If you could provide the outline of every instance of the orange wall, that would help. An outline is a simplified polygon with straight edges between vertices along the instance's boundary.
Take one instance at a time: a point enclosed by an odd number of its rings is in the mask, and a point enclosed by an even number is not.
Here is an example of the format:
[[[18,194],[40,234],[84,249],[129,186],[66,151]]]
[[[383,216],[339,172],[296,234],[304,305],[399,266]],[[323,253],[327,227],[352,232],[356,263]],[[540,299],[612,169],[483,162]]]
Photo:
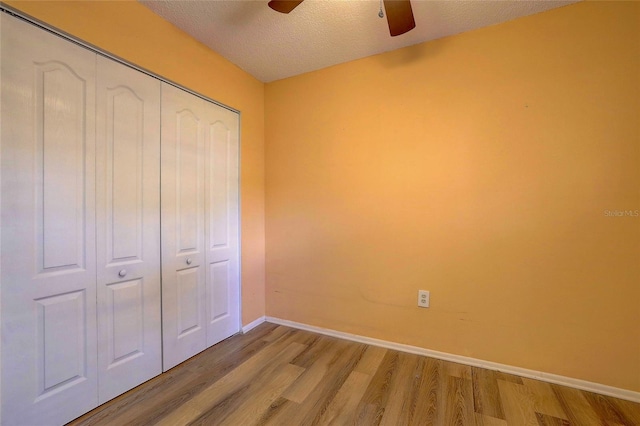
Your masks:
[[[260,82],[135,1],[17,1],[9,0],[6,4],[104,50],[188,88],[241,111],[241,175],[242,225],[242,320],[245,325],[264,314],[264,262],[265,258],[264,223],[264,84]]]
[[[265,85],[266,161],[267,315],[348,332],[595,382],[640,392],[640,217],[606,217],[605,210],[640,210],[640,3],[604,2],[577,4],[495,26],[379,55]],[[417,308],[417,289],[431,290],[431,308]]]

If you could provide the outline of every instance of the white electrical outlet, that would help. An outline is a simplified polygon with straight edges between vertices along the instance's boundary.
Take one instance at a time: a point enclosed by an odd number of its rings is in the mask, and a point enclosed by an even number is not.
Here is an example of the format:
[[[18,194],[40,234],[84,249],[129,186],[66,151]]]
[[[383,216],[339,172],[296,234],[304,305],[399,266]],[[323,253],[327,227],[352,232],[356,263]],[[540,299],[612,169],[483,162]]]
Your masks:
[[[418,306],[421,307],[429,307],[430,299],[430,292],[425,290],[419,290],[418,293]]]

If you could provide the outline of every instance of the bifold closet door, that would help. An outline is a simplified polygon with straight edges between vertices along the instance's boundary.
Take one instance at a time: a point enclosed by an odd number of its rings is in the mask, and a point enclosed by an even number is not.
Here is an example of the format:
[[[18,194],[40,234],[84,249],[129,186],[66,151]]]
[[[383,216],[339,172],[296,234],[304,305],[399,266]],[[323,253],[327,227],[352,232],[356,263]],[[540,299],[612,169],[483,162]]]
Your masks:
[[[157,375],[162,373],[160,251],[160,81],[98,55],[97,62],[97,269],[99,402],[103,403]]]
[[[205,103],[205,136],[206,154],[205,181],[206,274],[206,290],[207,346],[213,345],[238,332],[240,328],[239,307],[240,303],[239,238],[239,120],[238,114],[217,105]]]
[[[238,174],[238,115],[167,84],[162,83],[162,160],[161,164],[162,196],[161,204],[163,297],[163,367],[165,371],[210,346],[239,331]]]
[[[205,169],[204,115],[201,99],[167,84],[162,83],[161,183],[162,276],[163,367],[165,371],[194,355],[206,348],[206,297],[204,201]]]
[[[96,268],[95,221],[95,120],[96,54],[5,14],[1,14],[2,89],[1,96],[1,231],[2,423],[12,425],[63,424],[97,406]]]

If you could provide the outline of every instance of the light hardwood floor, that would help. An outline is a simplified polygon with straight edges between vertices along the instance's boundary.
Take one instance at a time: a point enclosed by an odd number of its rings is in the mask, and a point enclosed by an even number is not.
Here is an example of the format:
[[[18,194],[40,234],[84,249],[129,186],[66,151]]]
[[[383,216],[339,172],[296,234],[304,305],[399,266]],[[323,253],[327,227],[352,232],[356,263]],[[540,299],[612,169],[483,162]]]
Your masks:
[[[640,404],[507,374],[347,341],[268,323],[264,323],[246,334],[233,336],[158,377],[101,406],[70,424],[75,425],[288,425],[465,425],[490,426],[553,425],[589,426],[594,425],[640,425]]]

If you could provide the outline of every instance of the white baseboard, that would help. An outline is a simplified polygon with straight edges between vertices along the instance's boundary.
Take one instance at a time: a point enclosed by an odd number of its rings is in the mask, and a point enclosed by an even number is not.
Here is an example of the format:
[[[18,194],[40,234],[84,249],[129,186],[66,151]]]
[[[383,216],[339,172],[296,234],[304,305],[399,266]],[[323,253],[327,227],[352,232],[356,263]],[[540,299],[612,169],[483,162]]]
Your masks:
[[[557,384],[640,403],[640,392],[623,389],[588,381],[502,364],[489,361],[431,350],[419,347],[372,338],[310,325],[268,316],[261,320],[277,324],[352,341],[395,350],[434,358],[457,363],[498,371],[547,382]]]
[[[265,316],[262,316],[246,325],[245,324],[242,328],[242,333],[244,334],[248,332],[254,328],[265,322],[266,318]]]

